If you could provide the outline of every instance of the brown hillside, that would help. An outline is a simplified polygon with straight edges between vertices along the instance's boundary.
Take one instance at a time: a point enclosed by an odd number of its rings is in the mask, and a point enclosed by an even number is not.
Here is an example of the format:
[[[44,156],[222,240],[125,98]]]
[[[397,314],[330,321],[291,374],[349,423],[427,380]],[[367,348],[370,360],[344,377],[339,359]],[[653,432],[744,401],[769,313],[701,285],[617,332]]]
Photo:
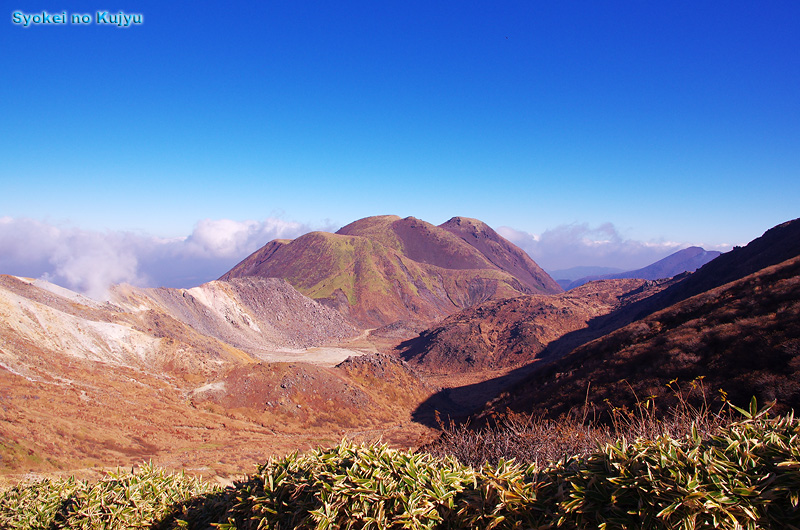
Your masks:
[[[619,326],[643,317],[693,296],[754,273],[768,266],[775,265],[800,254],[800,219],[795,219],[772,228],[744,247],[738,247],[717,257],[663,292],[633,305],[616,315],[615,325]]]
[[[214,282],[189,290],[139,289],[122,285],[112,290],[112,303],[99,303],[45,282],[0,275],[0,473],[61,472],[130,465],[148,460],[172,468],[185,468],[206,474],[248,473],[250,465],[269,456],[322,443],[334,443],[343,436],[379,436],[408,448],[425,429],[408,425],[412,410],[433,392],[405,363],[373,355],[341,362],[362,352],[351,349],[362,337],[350,338],[355,331],[339,314],[303,296],[281,280],[251,278],[230,282]],[[338,336],[346,339],[335,348],[327,342]]]
[[[550,343],[570,332],[585,328],[591,320],[620,307],[630,297],[645,291],[656,292],[657,286],[644,280],[628,279],[593,282],[569,292],[556,295],[529,295],[498,301],[490,301],[461,311],[441,321],[436,327],[423,331],[419,336],[404,343],[399,347],[399,355],[427,373],[454,373],[506,369],[528,363],[539,357]]]
[[[340,229],[337,234],[360,236],[380,243],[419,263],[432,265],[446,269],[482,269],[493,268],[482,254],[445,230],[424,221],[411,217],[402,219],[395,216],[380,216],[358,220]]]
[[[507,408],[517,411],[547,410],[556,415],[583,403],[589,389],[589,399],[596,404],[608,399],[615,405],[631,404],[634,392],[639,398],[668,394],[666,383],[674,379],[685,382],[703,376],[705,387],[713,392],[723,388],[734,403],[747,403],[754,394],[762,404],[775,400],[784,407],[800,407],[800,257],[796,257],[735,281],[702,293],[655,313],[581,347],[562,359],[541,368],[490,406],[486,412],[503,411]]]
[[[640,296],[612,312],[594,319],[587,328],[568,334],[549,345],[543,356],[550,358],[556,358],[568,353],[577,347],[608,334],[642,318],[701,293],[735,280],[740,279],[763,268],[780,263],[789,258],[800,255],[800,219],[781,224],[769,230],[746,246],[736,248],[715,258],[693,273],[685,273],[667,280],[658,280],[660,292],[649,292],[647,296]]]
[[[304,235],[290,242],[273,241],[244,260],[220,279],[227,280],[248,276],[283,278],[305,295],[337,309],[363,327],[379,327],[400,320],[430,323],[457,310],[491,299],[502,299],[522,294],[559,292],[560,288],[534,263],[523,261],[524,252],[491,231],[485,231],[484,239],[488,254],[451,231],[411,217],[403,219],[395,216],[378,216],[359,220],[344,227],[335,234],[316,232]],[[513,270],[503,269],[505,262],[514,265]],[[491,246],[487,240],[496,239]]]
[[[413,370],[401,361],[384,354],[370,354],[346,359],[335,367],[326,367],[303,363],[262,363],[241,365],[233,368],[216,383],[194,391],[191,396],[195,406],[212,410],[228,417],[251,421],[257,424],[282,430],[289,426],[296,430],[315,430],[322,433],[337,433],[344,429],[378,428],[394,421],[409,417],[409,411],[430,396],[435,389],[426,385]]]
[[[413,261],[393,249],[366,237],[313,232],[275,248],[274,243],[269,243],[269,258],[262,260],[259,253],[252,255],[221,278],[227,281],[240,277],[253,276],[272,278],[283,278],[304,294],[339,311],[346,316],[366,327],[380,325],[405,317],[427,320],[433,320],[454,310],[455,304],[447,295],[446,279],[437,277],[429,267]]]
[[[454,217],[444,223],[440,227],[457,236],[478,250],[487,260],[500,269],[508,271],[522,281],[536,292],[554,294],[562,291],[561,287],[521,249],[498,234],[490,227],[479,220],[462,217]]]

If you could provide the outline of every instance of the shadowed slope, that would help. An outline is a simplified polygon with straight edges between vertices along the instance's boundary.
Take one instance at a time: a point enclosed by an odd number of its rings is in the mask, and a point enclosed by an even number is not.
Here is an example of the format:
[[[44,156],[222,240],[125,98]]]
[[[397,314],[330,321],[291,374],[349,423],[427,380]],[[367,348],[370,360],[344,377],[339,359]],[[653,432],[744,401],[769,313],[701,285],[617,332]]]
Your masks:
[[[580,342],[570,341],[569,348],[563,347],[554,353],[559,356],[579,345],[612,332],[630,323],[696,295],[729,282],[743,278],[766,267],[777,264],[800,254],[800,220],[793,220],[774,227],[744,247],[736,247],[732,251],[722,254],[693,273],[685,273],[672,278],[668,287],[662,291],[651,296],[630,304],[604,317],[596,319],[590,327],[588,332],[581,335]]]
[[[772,228],[746,246],[724,254],[664,291],[609,315],[606,324],[607,334],[585,344],[561,359],[540,368],[489,409],[497,411],[510,407],[515,410],[538,410],[544,408],[554,413],[582,404],[591,383],[591,399],[596,403],[608,398],[619,404],[630,401],[632,388],[641,397],[665,392],[664,383],[675,378],[686,381],[704,375],[707,388],[726,390],[734,401],[746,402],[753,393],[763,402],[775,399],[785,406],[800,406],[800,294],[800,220],[794,220]]]
[[[769,266],[778,264],[788,259],[800,255],[800,218],[773,227],[744,247],[737,247],[730,251],[719,256],[702,267],[678,284],[653,297],[651,301],[653,306],[645,309],[649,311],[660,309],[705,291],[742,278]]]
[[[502,411],[508,408],[517,411],[549,410],[553,415],[583,404],[589,388],[589,399],[600,405],[606,398],[616,405],[629,404],[633,398],[632,391],[641,398],[669,393],[664,384],[671,380],[689,381],[703,375],[705,387],[711,390],[724,389],[735,403],[747,403],[753,394],[763,403],[777,400],[783,406],[800,407],[800,256],[720,287],[707,291],[639,320],[579,348],[561,359],[539,369],[505,396],[491,405],[489,411]]]
[[[796,406],[800,404],[797,380],[800,326],[797,256],[800,252],[800,221],[796,220],[775,227],[747,246],[722,255],[697,271],[666,280],[648,283],[621,297],[617,309],[590,319],[584,327],[563,334],[535,355],[544,362],[528,364],[485,381],[465,381],[438,394],[417,410],[419,419],[427,420],[430,407],[449,405],[452,415],[469,413],[469,409],[484,405],[478,402],[485,394],[505,392],[485,413],[502,412],[509,406],[514,410],[562,412],[575,405],[583,405],[589,384],[595,404],[609,396],[617,405],[631,401],[631,384],[640,398],[665,391],[663,384],[676,377],[685,380],[705,374],[713,389],[722,387],[745,403],[754,392],[763,400],[775,399]],[[492,338],[485,347],[469,329],[497,330],[497,317],[469,320],[468,325],[426,332],[431,356],[459,351],[458,342],[467,338],[465,352],[487,356],[486,347],[502,342]],[[510,314],[504,318],[512,328],[516,322],[525,322],[525,315]],[[409,358],[424,361],[427,350],[411,351]],[[531,338],[529,348],[539,349],[536,339]],[[443,323],[458,323],[458,314]],[[590,283],[562,296],[594,285]],[[474,310],[485,310],[489,303]],[[791,259],[780,261],[788,254]]]

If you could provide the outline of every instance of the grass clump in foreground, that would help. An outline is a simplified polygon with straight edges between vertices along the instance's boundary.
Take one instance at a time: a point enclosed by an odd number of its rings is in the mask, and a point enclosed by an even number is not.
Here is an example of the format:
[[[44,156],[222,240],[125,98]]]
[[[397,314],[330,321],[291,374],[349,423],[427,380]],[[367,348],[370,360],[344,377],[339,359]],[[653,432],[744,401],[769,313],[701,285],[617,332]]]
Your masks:
[[[183,474],[169,473],[151,464],[144,464],[136,471],[110,473],[100,481],[92,484],[72,478],[60,479],[47,479],[27,484],[22,484],[0,493],[0,528],[41,529],[87,529],[150,528],[153,522],[162,519],[175,510],[176,505],[192,497],[213,493],[215,487],[200,480]]]
[[[619,440],[581,456],[566,457],[542,466],[503,460],[477,468],[458,463],[454,458],[392,450],[383,445],[360,445],[344,442],[333,448],[271,460],[247,480],[221,491],[185,483],[186,477],[179,479],[181,493],[170,498],[160,491],[163,473],[135,479],[127,474],[93,487],[68,485],[59,491],[53,482],[33,493],[20,486],[0,496],[0,526],[51,528],[200,528],[277,529],[376,528],[568,528],[670,529],[677,528],[800,528],[800,423],[792,415],[770,418],[753,404],[741,419],[704,438],[696,427],[681,437],[664,434],[651,439]],[[141,496],[120,494],[125,484],[139,480]],[[37,512],[41,526],[23,526]]]

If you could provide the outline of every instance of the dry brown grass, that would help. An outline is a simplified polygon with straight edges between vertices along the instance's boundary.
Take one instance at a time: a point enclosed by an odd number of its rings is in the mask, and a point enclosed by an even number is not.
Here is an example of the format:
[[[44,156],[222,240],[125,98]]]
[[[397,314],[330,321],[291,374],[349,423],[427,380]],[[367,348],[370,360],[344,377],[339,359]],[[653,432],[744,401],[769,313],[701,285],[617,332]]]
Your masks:
[[[538,369],[491,406],[497,411],[535,412],[546,409],[551,416],[557,416],[572,408],[582,405],[587,388],[591,384],[590,399],[602,405],[606,399],[617,405],[625,403],[632,407],[631,387],[642,397],[658,395],[657,405],[672,404],[670,393],[663,383],[672,379],[689,381],[704,374],[707,388],[725,390],[733,403],[743,406],[755,395],[760,403],[777,402],[775,413],[800,409],[800,256],[739,280],[683,301],[581,346],[568,355]]]
[[[521,414],[508,410],[491,418],[487,425],[481,428],[474,428],[468,423],[440,422],[442,433],[436,441],[419,449],[437,456],[453,456],[464,464],[479,468],[485,464],[495,465],[502,460],[514,459],[519,462],[542,465],[568,456],[585,455],[619,439],[655,439],[663,435],[678,439],[695,432],[706,439],[731,422],[731,405],[726,402],[720,409],[711,409],[709,396],[700,378],[682,388],[674,381],[669,383],[675,402],[664,411],[659,409],[653,396],[640,399],[636,395],[634,408],[618,407],[606,402],[604,410],[587,403],[583,407],[574,409],[557,419],[549,418],[541,414]]]

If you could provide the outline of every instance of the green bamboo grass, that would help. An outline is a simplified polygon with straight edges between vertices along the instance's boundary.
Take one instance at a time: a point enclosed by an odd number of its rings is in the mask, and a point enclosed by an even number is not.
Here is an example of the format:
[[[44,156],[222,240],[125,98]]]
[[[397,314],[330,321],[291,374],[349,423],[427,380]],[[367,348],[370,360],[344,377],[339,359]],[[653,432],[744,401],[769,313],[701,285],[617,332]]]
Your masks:
[[[71,479],[53,480],[19,486],[0,494],[0,528],[148,528],[293,529],[437,529],[441,528],[636,529],[800,529],[800,423],[791,415],[773,418],[752,403],[749,410],[740,410],[742,418],[707,438],[694,429],[682,437],[663,435],[652,439],[618,440],[585,455],[564,458],[543,466],[503,460],[477,469],[458,463],[455,459],[390,449],[386,445],[341,443],[335,447],[270,460],[247,479],[223,490],[181,475],[173,475],[148,465],[134,473],[117,473],[93,485]]]
[[[163,519],[175,510],[175,506],[189,498],[212,493],[216,488],[196,478],[168,472],[151,464],[144,464],[135,472],[122,471],[112,472],[93,485],[72,478],[62,479],[48,479],[30,484],[22,484],[0,494],[0,528],[39,529],[139,529],[150,528],[154,522]]]

